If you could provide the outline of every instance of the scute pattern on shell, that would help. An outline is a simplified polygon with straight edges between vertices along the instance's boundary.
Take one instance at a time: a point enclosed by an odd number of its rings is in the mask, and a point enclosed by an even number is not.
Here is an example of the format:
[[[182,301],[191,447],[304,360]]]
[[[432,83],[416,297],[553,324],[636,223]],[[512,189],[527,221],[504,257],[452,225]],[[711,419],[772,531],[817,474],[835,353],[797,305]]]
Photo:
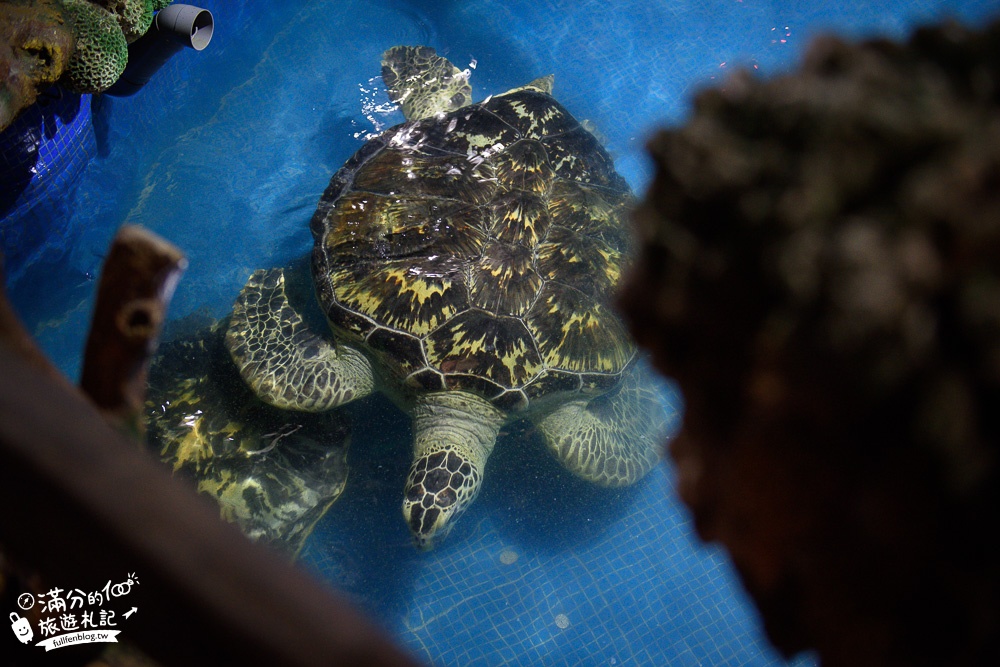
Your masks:
[[[547,395],[607,391],[635,357],[635,348],[608,303],[628,255],[627,213],[633,196],[600,143],[551,96],[533,89],[518,89],[436,117],[403,123],[368,143],[334,176],[311,223],[314,236],[313,270],[320,302],[335,329],[373,351],[387,369],[413,390],[462,389],[482,395],[505,409],[520,408]]]

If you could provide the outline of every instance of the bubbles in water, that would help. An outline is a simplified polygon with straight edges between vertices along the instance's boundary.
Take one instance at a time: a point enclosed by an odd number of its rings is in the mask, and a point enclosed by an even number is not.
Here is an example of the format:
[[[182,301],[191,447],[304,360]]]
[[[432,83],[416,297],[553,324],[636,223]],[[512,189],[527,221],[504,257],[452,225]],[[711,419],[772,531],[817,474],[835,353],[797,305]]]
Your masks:
[[[378,136],[390,125],[394,123],[390,117],[399,107],[389,100],[388,95],[382,84],[381,76],[368,78],[367,85],[359,82],[358,86],[360,93],[361,113],[371,125],[372,130],[361,130],[353,134],[355,139],[368,140]]]

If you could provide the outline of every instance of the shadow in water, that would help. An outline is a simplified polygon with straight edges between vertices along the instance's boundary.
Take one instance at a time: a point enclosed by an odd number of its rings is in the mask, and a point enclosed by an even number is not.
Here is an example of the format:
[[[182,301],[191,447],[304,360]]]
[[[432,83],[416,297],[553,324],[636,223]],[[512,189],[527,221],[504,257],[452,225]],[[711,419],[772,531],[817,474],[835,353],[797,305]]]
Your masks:
[[[322,577],[369,612],[383,614],[388,609],[401,610],[409,599],[413,574],[422,555],[413,545],[401,512],[404,485],[411,458],[410,420],[380,393],[342,408],[350,412],[354,427],[348,458],[350,471],[345,491],[318,526],[306,549],[306,558],[321,570]]]
[[[488,464],[483,492],[478,500],[491,515],[499,533],[504,537],[537,551],[561,551],[597,539],[624,515],[628,513],[634,498],[642,492],[644,480],[630,487],[613,489],[602,487],[577,477],[563,467],[547,450],[543,435],[529,422],[521,421],[513,424],[504,431]]]

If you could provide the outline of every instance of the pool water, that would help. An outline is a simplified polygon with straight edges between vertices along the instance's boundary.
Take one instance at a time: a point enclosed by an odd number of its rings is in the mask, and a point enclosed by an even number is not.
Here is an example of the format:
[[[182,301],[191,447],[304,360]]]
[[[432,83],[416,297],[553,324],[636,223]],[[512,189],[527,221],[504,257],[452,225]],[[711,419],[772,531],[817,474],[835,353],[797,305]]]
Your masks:
[[[248,275],[257,268],[290,264],[312,247],[307,223],[331,175],[367,138],[403,119],[391,106],[379,78],[379,55],[394,44],[429,44],[460,67],[470,67],[475,100],[553,72],[556,96],[577,118],[589,120],[600,130],[621,174],[641,194],[652,175],[642,147],[655,127],[684,120],[692,93],[742,66],[767,76],[793,67],[811,36],[832,29],[846,35],[904,37],[913,26],[947,15],[975,24],[997,13],[995,0],[782,3],[741,0],[583,2],[579,0],[312,2],[255,3],[203,0],[217,20],[213,42],[203,53],[182,52],[136,96],[127,99],[56,96],[18,126],[38,137],[32,172],[21,170],[15,192],[0,198],[0,227],[10,296],[28,326],[61,369],[77,378],[99,263],[116,228],[125,222],[145,225],[181,247],[191,262],[171,305],[171,319],[224,316]],[[482,494],[441,547],[425,554],[414,550],[398,509],[409,458],[409,421],[385,399],[373,397],[350,407],[356,428],[347,487],[301,555],[301,563],[352,599],[421,660],[436,665],[784,665],[763,637],[759,620],[721,551],[698,544],[689,517],[672,492],[673,475],[666,462],[633,488],[611,492],[580,483],[547,456],[537,433],[517,423],[503,433],[488,468]],[[680,419],[682,401],[668,381],[662,391]]]

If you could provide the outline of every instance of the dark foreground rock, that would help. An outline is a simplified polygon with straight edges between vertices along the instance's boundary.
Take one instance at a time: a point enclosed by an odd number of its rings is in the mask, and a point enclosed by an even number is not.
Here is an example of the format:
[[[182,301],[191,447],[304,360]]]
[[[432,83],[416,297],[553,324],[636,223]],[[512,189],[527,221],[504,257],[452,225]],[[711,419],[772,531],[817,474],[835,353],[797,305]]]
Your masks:
[[[680,381],[688,405],[683,433],[672,446],[681,494],[693,512],[702,537],[724,544],[764,616],[769,637],[787,654],[816,647],[825,665],[1000,665],[1000,558],[993,534],[999,524],[997,458],[1000,439],[1000,23],[976,32],[952,25],[917,31],[905,45],[878,40],[852,45],[831,37],[815,41],[799,71],[765,82],[743,74],[699,95],[689,123],[657,135],[649,146],[658,167],[655,181],[636,218],[643,249],[620,299],[635,335],[652,352],[659,369]]]

